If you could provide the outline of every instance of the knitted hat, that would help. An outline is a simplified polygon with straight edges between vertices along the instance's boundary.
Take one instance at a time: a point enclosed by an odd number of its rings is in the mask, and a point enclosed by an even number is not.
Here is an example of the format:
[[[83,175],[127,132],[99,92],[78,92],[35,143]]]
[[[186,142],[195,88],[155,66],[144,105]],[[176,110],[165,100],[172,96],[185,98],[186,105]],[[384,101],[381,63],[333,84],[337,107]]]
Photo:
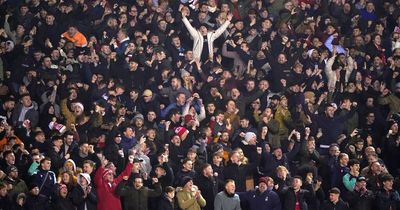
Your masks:
[[[78,182],[79,184],[79,180],[81,179],[82,176],[85,180],[86,178],[87,183],[90,184],[91,182],[91,178],[89,174],[85,173],[80,173],[78,178]]]
[[[176,127],[174,131],[175,131],[176,134],[182,139],[183,139],[187,136],[183,136],[188,133],[188,130],[184,127],[179,126],[181,127]]]
[[[9,173],[16,171],[14,172],[18,172],[18,170],[16,166],[12,165],[11,165],[7,167],[6,172],[7,176]]]
[[[82,111],[84,111],[84,107],[82,103],[78,102],[74,103],[73,107],[79,106],[77,107],[81,108]]]
[[[40,187],[35,183],[31,183],[28,185],[28,189],[29,191],[36,187]]]
[[[242,142],[244,145],[248,145],[250,140],[255,137],[256,137],[256,134],[253,132],[246,132],[244,139]]]
[[[268,182],[268,178],[266,177],[260,177],[259,179],[259,183],[265,183],[267,186]]]
[[[110,169],[105,169],[103,172],[102,176],[103,178],[107,175],[109,174],[113,174],[112,170]]]
[[[183,177],[183,178],[181,182],[181,186],[184,187],[188,182],[193,180],[191,177],[187,176]]]

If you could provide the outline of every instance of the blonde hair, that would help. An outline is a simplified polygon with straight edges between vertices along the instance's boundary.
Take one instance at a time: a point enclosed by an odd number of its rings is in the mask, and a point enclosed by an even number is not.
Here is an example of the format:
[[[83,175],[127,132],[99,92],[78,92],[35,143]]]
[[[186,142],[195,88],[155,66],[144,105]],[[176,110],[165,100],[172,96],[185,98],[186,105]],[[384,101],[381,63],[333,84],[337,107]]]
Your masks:
[[[235,151],[236,152],[240,155],[240,160],[242,163],[243,164],[248,164],[248,162],[249,162],[247,157],[245,157],[242,149],[240,148],[236,148],[232,151],[232,155]]]

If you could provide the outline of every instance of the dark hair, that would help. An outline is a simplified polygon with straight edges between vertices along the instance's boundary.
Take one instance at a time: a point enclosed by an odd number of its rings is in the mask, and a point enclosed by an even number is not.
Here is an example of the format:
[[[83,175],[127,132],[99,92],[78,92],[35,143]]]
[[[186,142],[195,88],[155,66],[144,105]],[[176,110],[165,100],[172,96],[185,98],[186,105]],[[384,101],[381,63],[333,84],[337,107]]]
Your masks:
[[[164,190],[165,194],[166,193],[174,192],[176,190],[171,186],[166,186]]]
[[[349,167],[353,166],[357,164],[360,164],[359,160],[355,159],[351,159],[350,161],[349,159],[348,165]]]

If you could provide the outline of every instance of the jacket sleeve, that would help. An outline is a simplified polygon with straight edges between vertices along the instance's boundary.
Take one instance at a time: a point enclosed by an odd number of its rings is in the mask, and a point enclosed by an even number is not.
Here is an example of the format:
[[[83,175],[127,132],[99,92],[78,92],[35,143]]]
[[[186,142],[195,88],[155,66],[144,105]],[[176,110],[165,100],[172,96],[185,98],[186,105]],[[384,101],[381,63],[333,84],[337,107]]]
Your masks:
[[[196,201],[196,199],[194,197],[187,200],[184,200],[183,196],[185,195],[185,192],[180,192],[182,193],[177,193],[177,198],[179,207],[182,209],[186,209],[193,205]]]
[[[196,37],[198,36],[197,31],[190,23],[188,19],[185,16],[184,18],[183,16],[182,21],[191,35],[192,37]]]
[[[352,178],[348,175],[350,174],[347,174],[343,176],[342,181],[345,187],[348,191],[353,191],[355,184],[355,179],[350,179]]]
[[[96,188],[99,188],[100,184],[101,186],[102,179],[102,175],[104,171],[105,170],[103,166],[100,166],[97,170],[95,175],[94,182],[96,186]]]
[[[211,37],[212,37],[212,40],[215,40],[216,39],[226,30],[230,23],[230,21],[226,20],[228,21],[223,22],[225,23],[223,24],[213,33]]]
[[[125,183],[126,182],[120,182],[117,187],[115,191],[116,194],[123,197],[127,195],[128,194],[128,190],[129,190]]]
[[[200,193],[200,197],[197,201],[197,202],[202,208],[206,206],[206,201]]]
[[[215,198],[214,203],[214,210],[221,210],[223,209],[221,199],[219,195],[218,194]]]
[[[133,165],[132,163],[128,163],[125,168],[123,172],[116,178],[115,183],[118,184],[122,181],[124,176],[130,176],[132,169]]]
[[[148,189],[148,196],[151,197],[156,197],[160,196],[162,192],[162,188],[160,183],[156,183],[155,185],[155,189]]]

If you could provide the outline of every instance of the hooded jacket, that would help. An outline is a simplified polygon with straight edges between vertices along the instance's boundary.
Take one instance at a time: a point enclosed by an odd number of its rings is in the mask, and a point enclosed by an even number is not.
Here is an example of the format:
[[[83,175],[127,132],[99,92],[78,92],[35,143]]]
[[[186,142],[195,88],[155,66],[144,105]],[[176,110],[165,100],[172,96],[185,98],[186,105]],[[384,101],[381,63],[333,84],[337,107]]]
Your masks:
[[[92,188],[90,192],[84,198],[85,194],[85,193],[83,188],[80,183],[80,179],[85,178],[88,183],[88,186],[91,186],[91,179],[89,174],[85,173],[80,173],[78,177],[78,184],[72,191],[70,195],[72,202],[77,208],[77,210],[96,210],[97,200],[96,190]]]
[[[103,174],[106,170],[103,166],[98,169],[95,176],[94,182],[96,186],[97,190],[98,201],[97,206],[97,210],[120,210],[122,209],[120,200],[119,196],[115,193],[115,191],[118,185],[123,179],[124,176],[129,176],[131,173],[133,165],[132,163],[128,163],[125,169],[118,177],[114,178],[114,179],[112,183],[108,183],[108,181],[103,178]]]

